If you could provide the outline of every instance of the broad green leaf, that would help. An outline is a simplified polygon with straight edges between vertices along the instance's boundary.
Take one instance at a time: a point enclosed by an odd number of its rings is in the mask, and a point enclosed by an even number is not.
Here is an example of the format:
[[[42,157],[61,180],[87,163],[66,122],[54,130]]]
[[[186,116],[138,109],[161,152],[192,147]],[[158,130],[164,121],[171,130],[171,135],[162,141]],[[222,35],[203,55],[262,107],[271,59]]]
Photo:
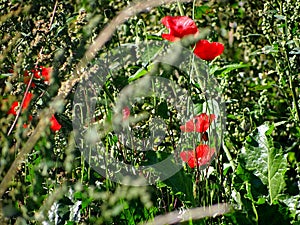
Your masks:
[[[297,216],[300,216],[300,196],[299,194],[295,196],[285,195],[280,197],[282,198],[280,200],[288,207],[290,211],[290,215],[295,219],[297,219]]]
[[[286,159],[283,153],[281,148],[275,148],[272,137],[270,135],[275,126],[269,126],[266,124],[264,124],[260,126],[255,131],[247,137],[247,141],[242,151],[241,157],[245,160],[245,165],[247,170],[253,171],[255,175],[261,179],[262,183],[268,187],[270,201],[271,205],[279,196],[283,189],[285,185],[284,175],[286,171],[287,165]]]
[[[208,5],[201,5],[203,6],[199,6],[195,8],[195,19],[201,19],[203,14],[207,14],[209,12],[210,8]]]

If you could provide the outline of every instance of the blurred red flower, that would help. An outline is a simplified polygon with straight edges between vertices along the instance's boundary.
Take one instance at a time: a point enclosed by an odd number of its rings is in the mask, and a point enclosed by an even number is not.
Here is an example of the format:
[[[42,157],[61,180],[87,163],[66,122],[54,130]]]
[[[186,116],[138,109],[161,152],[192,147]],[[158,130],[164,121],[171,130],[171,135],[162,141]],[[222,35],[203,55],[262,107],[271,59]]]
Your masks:
[[[194,54],[198,57],[204,60],[210,61],[212,60],[223,53],[224,49],[224,45],[221,43],[217,42],[213,42],[211,43],[207,40],[201,40],[197,42],[194,50]]]
[[[174,41],[178,40],[186,35],[195,34],[198,32],[198,28],[193,20],[186,16],[166,16],[161,20],[162,24],[166,26],[169,30],[169,34],[162,34],[162,38],[173,42]]]
[[[7,113],[10,114],[15,115],[16,117],[17,113],[17,109],[15,109],[19,106],[19,102],[15,101],[16,102],[13,102],[10,108]]]
[[[54,115],[53,114],[50,120],[50,129],[55,132],[56,131],[60,130],[61,129],[61,125],[59,123],[56,119]]]
[[[34,76],[38,78],[41,78],[41,75],[44,80],[45,81],[50,81],[50,77],[52,70],[52,68],[48,68],[41,66],[40,65],[39,69],[34,70]]]
[[[197,146],[195,150],[192,150],[182,151],[180,154],[181,159],[188,164],[190,168],[198,167],[199,166],[205,165],[210,162],[211,159],[215,152],[215,150],[214,148],[210,148],[208,145],[200,144],[201,145]]]
[[[130,111],[129,106],[128,108],[127,106],[123,108],[122,111],[123,117],[123,121],[127,120],[128,119],[130,115]]]
[[[28,107],[30,102],[33,96],[33,94],[28,92],[25,97],[24,102],[22,108],[23,109],[29,108]],[[19,102],[15,101],[16,102],[13,102],[10,108],[7,113],[10,114],[15,115],[16,117],[17,113],[17,107],[19,106]]]
[[[33,94],[28,92],[25,97],[24,102],[22,108],[23,109],[29,108],[28,107],[30,102],[33,96]]]
[[[212,121],[216,118],[214,114],[207,115],[206,113],[201,113],[203,114],[198,115],[191,119],[192,120],[187,121],[185,125],[180,126],[181,131],[186,132],[198,132],[202,133],[206,131],[209,127]]]
[[[34,78],[39,79],[44,78],[42,79],[46,82],[49,82],[51,77],[52,68],[49,67],[49,68],[42,66],[38,67],[35,67],[37,68],[30,71],[33,73]],[[26,70],[24,73],[24,83],[27,84],[29,83],[29,79],[30,79],[28,70],[27,72]],[[32,81],[31,87],[35,87],[36,86]]]

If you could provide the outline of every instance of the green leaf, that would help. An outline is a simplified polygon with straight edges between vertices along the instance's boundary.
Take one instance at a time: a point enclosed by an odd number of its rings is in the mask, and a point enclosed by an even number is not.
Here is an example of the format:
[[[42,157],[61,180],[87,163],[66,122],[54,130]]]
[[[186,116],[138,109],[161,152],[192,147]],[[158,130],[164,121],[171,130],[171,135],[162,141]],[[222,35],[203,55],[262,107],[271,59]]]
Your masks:
[[[240,64],[232,64],[224,66],[221,68],[217,67],[219,66],[214,66],[210,69],[209,74],[213,74],[218,75],[222,77],[223,77],[233,70],[244,68],[250,67],[250,65],[248,64],[238,63]]]
[[[145,75],[150,72],[153,66],[153,64],[149,64],[151,65],[147,66],[147,68],[142,67],[134,74],[128,78],[128,81],[131,82]]]
[[[0,79],[3,79],[9,77],[13,75],[13,73],[6,73],[4,74],[0,74]]]
[[[140,59],[143,63],[143,67],[140,68],[135,74],[131,75],[128,79],[129,82],[131,82],[137,79],[138,79],[148,73],[154,68],[155,64],[153,62],[157,57],[161,53],[164,46],[163,45],[159,46],[157,46],[151,45],[151,49],[150,47],[148,47],[144,50],[140,52],[141,56]]]
[[[210,8],[210,7],[206,5],[201,5],[203,6],[199,6],[195,8],[195,19],[201,19],[203,15],[203,14],[207,14],[209,12]]]
[[[251,171],[254,171],[254,175],[260,178],[263,184],[267,186],[269,193],[270,203],[272,204],[279,196],[283,189],[285,185],[284,175],[287,169],[286,157],[284,156],[281,148],[275,148],[272,137],[270,135],[275,126],[268,126],[267,124],[263,124],[256,129],[253,133],[248,136],[244,147],[242,151],[241,157],[244,159],[246,168]]]
[[[188,201],[194,204],[193,188],[192,175],[187,173],[182,169],[181,170],[169,178],[163,181],[162,182],[166,184],[169,188],[170,187],[174,194],[183,194],[184,198],[184,201]]]
[[[254,91],[261,91],[267,89],[273,88],[275,83],[275,82],[270,83],[272,84],[264,85],[255,85],[255,87],[251,88],[249,88],[249,90]]]
[[[282,202],[288,207],[290,211],[290,215],[293,219],[297,219],[298,214],[300,217],[300,196],[299,194],[295,196],[285,195],[281,196],[281,202]]]

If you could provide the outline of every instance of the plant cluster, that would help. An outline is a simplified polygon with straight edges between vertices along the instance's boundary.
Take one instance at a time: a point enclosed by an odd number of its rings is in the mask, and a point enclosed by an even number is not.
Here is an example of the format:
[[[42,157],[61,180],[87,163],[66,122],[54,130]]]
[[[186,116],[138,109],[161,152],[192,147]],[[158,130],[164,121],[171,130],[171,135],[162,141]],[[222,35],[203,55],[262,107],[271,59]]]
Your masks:
[[[204,207],[184,224],[300,224],[300,112],[299,107],[300,53],[299,38],[300,4],[298,0],[277,1],[196,1],[183,3],[179,1],[141,10],[140,6],[152,1],[145,1],[140,3],[108,0],[100,1],[46,0],[11,1],[2,0],[0,4],[0,71],[0,224],[136,224],[150,222],[155,218],[165,217],[165,223],[173,223],[175,218],[168,217],[169,213],[177,218],[184,218],[185,212]],[[85,62],[99,34],[115,17],[121,15],[125,8],[125,15],[142,12],[126,19],[120,26],[114,27],[115,32],[89,62]],[[115,161],[131,166],[141,180],[132,180],[128,177],[121,181],[128,185],[115,182],[108,178],[127,172],[124,168],[114,168],[97,165],[98,171],[91,165],[108,156]],[[161,174],[149,169],[139,169],[159,163],[173,155],[172,168],[180,168],[173,176],[160,180]],[[91,118],[84,116],[90,108],[75,103],[77,87],[86,82],[91,87],[86,93],[96,92],[97,97],[91,98],[83,92],[78,99],[95,105]],[[179,111],[179,102],[166,97],[173,95],[184,101],[190,96],[194,109],[183,108],[189,117],[183,121]],[[215,99],[220,92],[226,109],[226,116],[210,106],[214,103],[206,94]],[[81,150],[85,139],[90,143],[101,142],[104,150],[90,149],[87,155]],[[173,63],[180,62],[184,65],[177,67],[162,63],[154,63],[160,53],[166,54]],[[149,77],[156,77],[170,81],[172,91],[165,90],[162,83],[149,81]],[[224,202],[231,207],[225,212],[218,211],[212,215],[209,207],[219,206]],[[79,112],[83,114],[77,118],[83,127],[79,135],[74,127],[74,115]],[[155,83],[151,88],[155,89],[147,96],[143,95],[151,82]],[[165,135],[154,136],[157,127],[163,129]],[[94,83],[86,78],[87,74],[95,75]],[[21,151],[32,145],[33,146],[26,155]],[[151,185],[142,186],[143,179],[150,181]],[[109,57],[113,58],[114,65],[107,65]],[[141,43],[147,43],[143,49],[136,50]],[[127,46],[128,52],[115,52]],[[182,58],[188,51],[190,58]]]

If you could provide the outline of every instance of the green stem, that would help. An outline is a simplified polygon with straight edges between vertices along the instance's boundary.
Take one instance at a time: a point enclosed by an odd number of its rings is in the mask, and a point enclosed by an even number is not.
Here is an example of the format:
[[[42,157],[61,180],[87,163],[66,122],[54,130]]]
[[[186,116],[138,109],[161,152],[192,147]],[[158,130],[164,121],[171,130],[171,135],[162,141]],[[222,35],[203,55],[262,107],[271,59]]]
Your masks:
[[[293,100],[293,104],[296,112],[297,120],[300,121],[300,116],[298,115],[300,115],[298,103],[296,95],[295,86],[294,88],[292,77],[293,76],[289,75],[289,84],[291,91]]]
[[[114,103],[115,102],[114,98],[110,93],[106,86],[104,85],[103,84],[103,89],[104,91],[112,102]]]
[[[192,16],[193,21],[195,18],[195,6],[196,0],[194,0],[193,3]]]
[[[185,15],[183,9],[182,5],[180,1],[177,1],[177,5],[181,16],[184,16]]]
[[[300,112],[297,100],[295,88],[293,84],[292,74],[291,74],[293,70],[292,70],[289,59],[286,46],[286,44],[285,42],[283,46],[282,46],[284,49],[284,55],[287,62],[288,69],[287,73],[289,81],[289,88],[290,88],[293,100],[293,108],[295,109],[296,113],[297,120],[300,121]],[[283,26],[284,32],[284,38],[286,38],[288,37],[290,33],[288,28],[287,17],[289,15],[286,15],[284,22],[284,28]],[[281,1],[277,1],[278,4],[280,9],[280,12],[283,16],[284,14],[282,4],[282,2]]]
[[[235,164],[231,155],[227,147],[224,142],[222,142],[222,146],[226,155],[227,159],[228,159],[231,166],[234,172],[236,169]]]

